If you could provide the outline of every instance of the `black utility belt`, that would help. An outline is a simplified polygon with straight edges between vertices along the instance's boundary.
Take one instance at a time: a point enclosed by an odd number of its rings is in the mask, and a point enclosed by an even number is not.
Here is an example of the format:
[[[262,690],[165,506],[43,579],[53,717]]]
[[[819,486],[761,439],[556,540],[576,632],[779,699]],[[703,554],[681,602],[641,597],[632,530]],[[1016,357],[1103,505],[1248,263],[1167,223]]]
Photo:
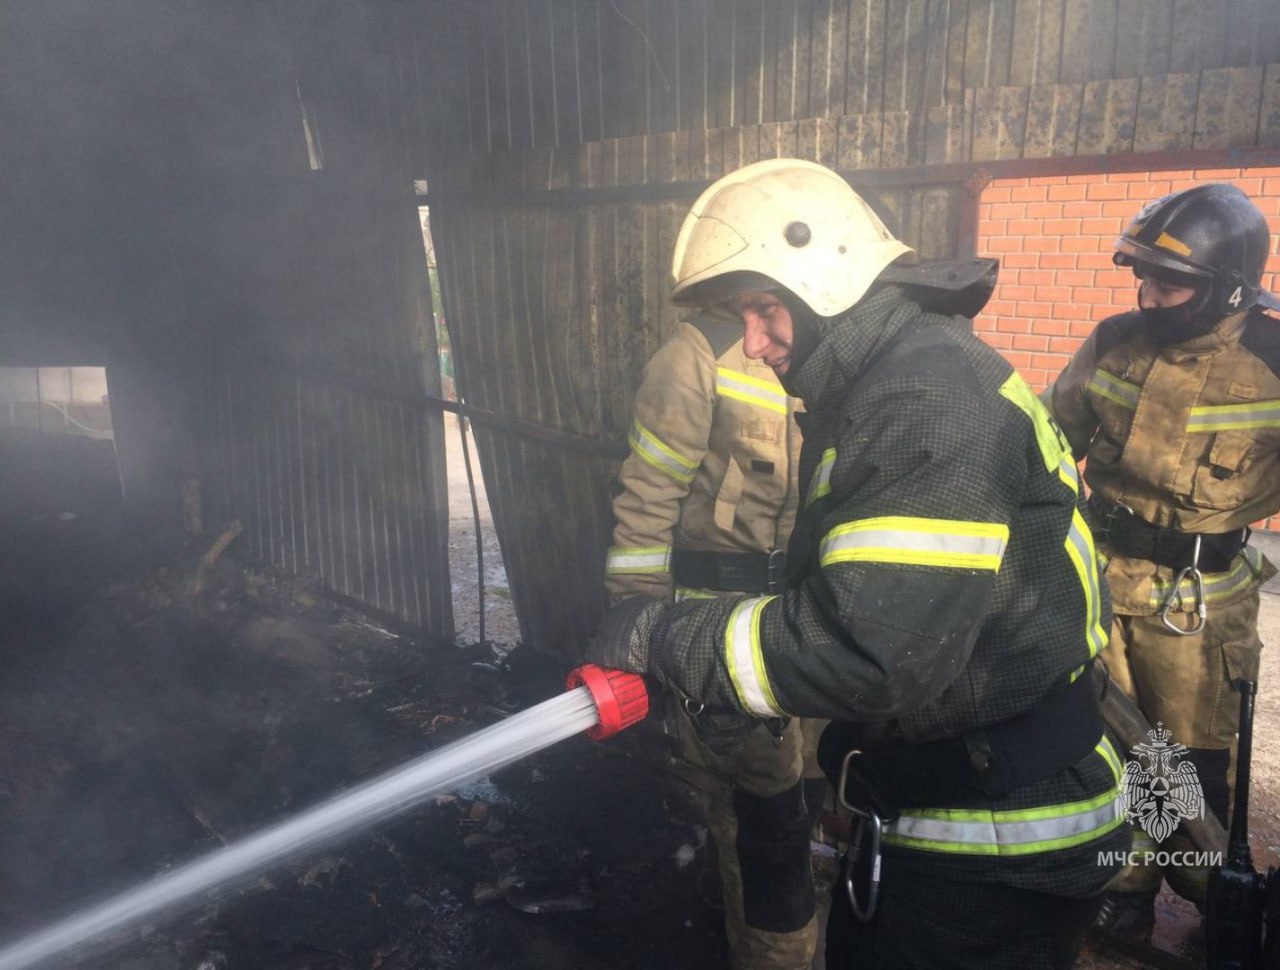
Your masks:
[[[962,736],[918,744],[903,744],[855,752],[857,725],[836,721],[824,733],[819,744],[819,764],[837,787],[843,775],[845,803],[872,809],[884,820],[894,819],[902,809],[952,807],[1004,797],[1016,790],[1049,778],[1091,754],[1104,732],[1091,679],[1086,673],[1071,684],[1056,689],[1029,711],[1005,721],[966,732]]]
[[[1127,557],[1141,559],[1177,570],[1194,567],[1203,572],[1223,572],[1228,570],[1247,543],[1251,531],[1247,527],[1227,533],[1188,533],[1153,525],[1140,518],[1127,506],[1109,503],[1091,496],[1089,504],[1096,519],[1097,536],[1107,542],[1116,553]]]
[[[672,556],[672,574],[676,584],[689,588],[756,593],[771,593],[781,590],[785,571],[785,553],[781,550],[765,553],[721,553],[675,549]]]

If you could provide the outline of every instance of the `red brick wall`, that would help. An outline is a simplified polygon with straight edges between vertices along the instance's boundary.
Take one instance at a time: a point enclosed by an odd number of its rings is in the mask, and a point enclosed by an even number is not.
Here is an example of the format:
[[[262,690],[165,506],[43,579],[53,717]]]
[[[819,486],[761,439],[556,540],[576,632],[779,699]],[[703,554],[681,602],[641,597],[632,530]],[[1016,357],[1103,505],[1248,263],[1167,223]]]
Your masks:
[[[1136,307],[1137,285],[1131,271],[1112,265],[1113,241],[1146,201],[1208,181],[1230,181],[1248,193],[1267,217],[1273,233],[1272,252],[1263,284],[1275,292],[1280,286],[1280,167],[1265,168],[1085,175],[993,180],[980,199],[977,254],[1001,258],[1001,271],[993,297],[975,321],[976,333],[1008,358],[1037,392],[1055,378],[1076,348],[1103,317]],[[1280,522],[1272,518],[1266,527],[1280,529]]]

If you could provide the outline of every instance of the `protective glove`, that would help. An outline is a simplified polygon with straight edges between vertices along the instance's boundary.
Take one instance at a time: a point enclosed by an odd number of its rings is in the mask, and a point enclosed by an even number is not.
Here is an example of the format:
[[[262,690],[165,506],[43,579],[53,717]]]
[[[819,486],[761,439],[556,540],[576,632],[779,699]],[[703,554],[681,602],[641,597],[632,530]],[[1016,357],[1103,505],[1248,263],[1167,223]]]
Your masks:
[[[651,639],[671,608],[670,603],[644,596],[633,596],[621,601],[608,612],[596,634],[582,648],[580,661],[643,675],[658,673],[650,669]]]

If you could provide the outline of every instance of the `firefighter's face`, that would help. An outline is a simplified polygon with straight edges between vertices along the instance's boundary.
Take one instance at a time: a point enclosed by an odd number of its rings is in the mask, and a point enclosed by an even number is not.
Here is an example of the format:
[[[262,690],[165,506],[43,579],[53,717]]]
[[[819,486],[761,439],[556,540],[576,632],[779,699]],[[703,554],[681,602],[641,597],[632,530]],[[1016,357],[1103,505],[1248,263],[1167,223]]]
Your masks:
[[[767,291],[746,291],[729,302],[729,310],[740,318],[744,326],[744,354],[751,359],[762,360],[779,375],[786,373],[791,363],[794,325],[790,312],[774,293]]]
[[[1135,275],[1140,280],[1138,301],[1140,308],[1147,309],[1172,308],[1186,303],[1196,296],[1196,289],[1167,278],[1163,279],[1151,273],[1135,269]]]

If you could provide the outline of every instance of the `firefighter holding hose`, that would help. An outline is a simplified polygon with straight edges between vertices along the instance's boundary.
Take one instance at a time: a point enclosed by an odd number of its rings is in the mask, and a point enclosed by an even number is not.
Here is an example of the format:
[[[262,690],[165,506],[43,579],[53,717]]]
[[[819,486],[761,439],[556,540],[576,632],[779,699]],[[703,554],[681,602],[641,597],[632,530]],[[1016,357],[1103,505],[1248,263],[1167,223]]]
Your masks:
[[[819,757],[857,824],[834,894],[826,945],[827,967],[1070,967],[1116,866],[1106,863],[1129,844],[1118,800],[1120,761],[1106,740],[1085,672],[1106,641],[1111,605],[1099,579],[1071,449],[1025,383],[1000,356],[972,336],[969,320],[990,295],[995,265],[986,261],[921,263],[839,175],[814,163],[780,158],[750,165],[715,182],[694,204],[675,242],[673,300],[679,305],[734,314],[742,327],[744,354],[770,366],[788,392],[803,399],[800,510],[787,553],[787,580],[780,591],[668,602],[640,595],[617,603],[585,651],[587,660],[652,676],[696,707],[749,722],[794,716],[831,719]]]

